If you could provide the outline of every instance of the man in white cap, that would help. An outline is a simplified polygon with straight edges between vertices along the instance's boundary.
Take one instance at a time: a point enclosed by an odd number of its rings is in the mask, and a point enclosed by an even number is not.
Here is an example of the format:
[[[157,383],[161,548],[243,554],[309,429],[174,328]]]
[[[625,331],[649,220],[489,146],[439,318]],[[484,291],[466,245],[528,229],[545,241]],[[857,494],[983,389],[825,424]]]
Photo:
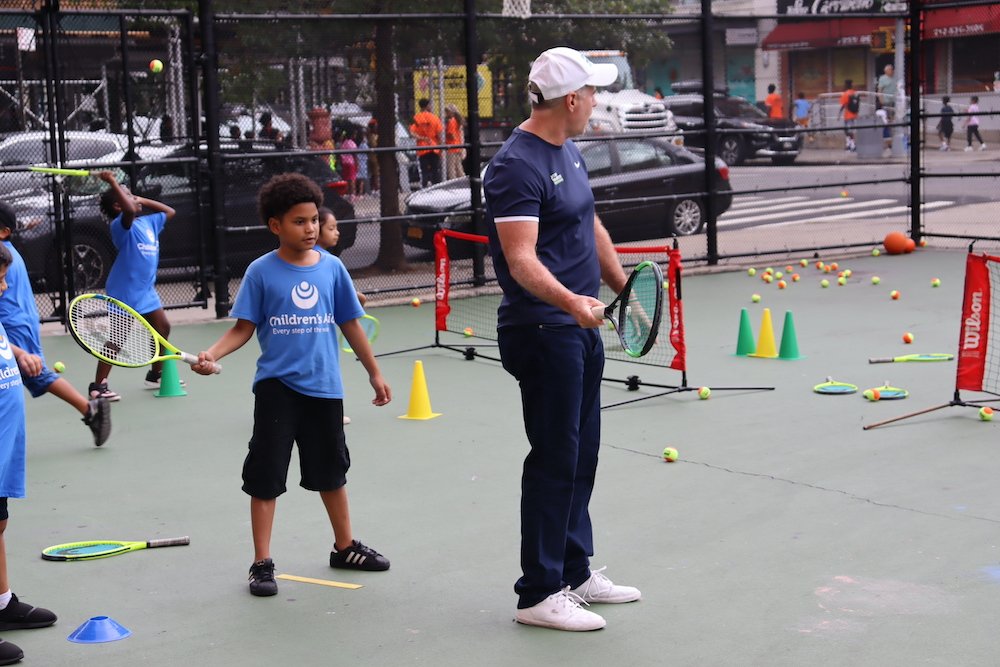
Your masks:
[[[573,48],[559,47],[544,52],[533,62],[528,80],[532,111],[488,164],[484,184],[490,251],[504,296],[498,311],[498,342],[504,368],[518,380],[522,396],[524,422],[530,449],[523,466],[521,509],[521,576],[514,586],[519,598],[515,619],[521,623],[571,631],[603,629],[605,618],[584,608],[582,604],[630,602],[641,598],[638,589],[613,584],[600,570],[590,570],[593,536],[588,508],[596,473],[600,435],[600,386],[605,357],[599,329],[603,322],[592,313],[602,278],[617,293],[627,281],[609,236],[595,212],[594,201],[582,155],[570,138],[584,132],[594,107],[596,87],[614,83],[618,73],[615,64],[594,64]]]

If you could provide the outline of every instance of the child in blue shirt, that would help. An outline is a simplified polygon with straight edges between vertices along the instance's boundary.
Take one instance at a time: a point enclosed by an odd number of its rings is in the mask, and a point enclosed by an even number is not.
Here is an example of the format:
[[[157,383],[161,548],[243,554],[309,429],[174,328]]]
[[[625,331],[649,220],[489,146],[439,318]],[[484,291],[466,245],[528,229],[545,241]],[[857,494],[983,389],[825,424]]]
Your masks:
[[[250,593],[256,596],[271,596],[277,593],[270,543],[277,496],[284,494],[293,443],[298,445],[302,487],[319,492],[334,533],[334,546],[329,559],[330,567],[380,571],[389,569],[389,560],[352,537],[345,478],[350,460],[343,429],[343,391],[335,326],[339,327],[368,373],[375,395],[372,403],[380,407],[391,401],[391,390],[382,375],[358,319],[364,315],[349,274],[339,258],[315,249],[319,232],[319,208],[323,198],[319,186],[301,174],[281,174],[270,179],[259,192],[259,207],[262,220],[278,238],[279,248],[257,259],[248,267],[230,314],[237,322],[206,351],[201,352],[193,370],[204,375],[212,374],[212,363],[240,348],[256,333],[261,350],[253,386],[255,396],[254,427],[243,469],[243,491],[251,496],[250,511],[255,556],[250,571]]]
[[[10,342],[28,354],[26,370],[22,377],[23,384],[34,398],[49,393],[62,399],[76,409],[82,416],[82,420],[91,430],[95,446],[101,446],[108,438],[111,430],[110,409],[107,399],[99,397],[88,399],[83,396],[66,380],[58,375],[46,366],[41,343],[40,319],[24,260],[9,240],[16,226],[15,210],[0,201],[0,242],[8,251],[11,256],[11,263],[7,272],[7,290],[0,297],[0,320],[7,332]]]
[[[110,221],[110,234],[118,253],[109,273],[106,285],[107,294],[129,305],[139,313],[165,338],[169,340],[170,325],[155,287],[159,258],[159,236],[165,225],[175,214],[174,208],[147,198],[135,196],[117,182],[113,173],[104,170],[97,176],[111,187],[101,196],[101,210]],[[94,382],[89,389],[91,397],[103,397],[110,401],[120,401],[120,396],[108,388],[107,380],[112,365],[99,361]],[[159,389],[162,362],[154,363],[145,378],[145,388]],[[152,213],[140,215],[144,207]]]
[[[0,630],[30,629],[51,626],[57,619],[51,611],[23,603],[10,591],[4,534],[9,516],[8,498],[22,498],[25,494],[25,417],[21,370],[30,355],[10,343],[0,322],[0,592]],[[23,659],[23,651],[17,646],[0,639],[0,664],[12,664]],[[0,244],[0,296],[7,289],[6,276],[13,260],[5,245]]]

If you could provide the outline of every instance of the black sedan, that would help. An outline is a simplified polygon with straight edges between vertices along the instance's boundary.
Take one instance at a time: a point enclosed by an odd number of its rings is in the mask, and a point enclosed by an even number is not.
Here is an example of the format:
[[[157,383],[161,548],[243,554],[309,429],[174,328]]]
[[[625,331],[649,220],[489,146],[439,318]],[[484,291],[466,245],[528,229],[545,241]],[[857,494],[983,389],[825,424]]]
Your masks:
[[[617,135],[578,143],[586,163],[598,213],[615,243],[696,234],[704,229],[706,196],[704,159],[699,156],[673,144],[667,138]],[[458,178],[415,192],[406,199],[406,215],[411,216],[403,226],[404,242],[415,248],[432,249],[434,232],[443,228],[471,232],[471,204],[469,179]],[[716,216],[729,209],[732,199],[728,168],[722,160],[717,160],[711,188]]]

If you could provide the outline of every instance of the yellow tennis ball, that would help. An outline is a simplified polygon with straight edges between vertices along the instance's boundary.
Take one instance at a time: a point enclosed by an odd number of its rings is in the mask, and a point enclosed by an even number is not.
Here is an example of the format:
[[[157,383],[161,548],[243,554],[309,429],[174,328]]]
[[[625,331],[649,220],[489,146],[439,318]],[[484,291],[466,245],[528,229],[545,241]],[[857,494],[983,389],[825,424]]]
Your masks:
[[[53,364],[53,370],[58,373],[63,373],[66,368],[63,362],[58,361]]]
[[[422,304],[420,299],[415,297],[411,300],[410,305],[414,307],[418,307]]]
[[[678,457],[678,453],[676,449],[672,447],[666,447],[663,451],[663,460],[667,462],[675,462]]]
[[[756,269],[751,267],[747,271],[748,275],[752,277],[756,275],[757,272]]]
[[[994,414],[994,410],[987,406],[983,406],[979,411],[979,416],[982,421],[992,421]]]
[[[838,285],[842,286],[846,285],[848,279],[844,276],[840,276],[837,280]]]
[[[878,285],[880,282],[880,277],[878,276],[873,276],[871,279],[871,283],[874,285]]]
[[[154,73],[159,73],[163,71],[164,66],[162,61],[158,59],[154,59],[150,61],[149,66],[150,71]]]
[[[871,252],[872,256],[876,257],[880,256],[881,252],[878,248],[874,248]]]
[[[466,327],[463,332],[466,338],[467,337],[472,337],[474,334],[474,330],[470,327]]]
[[[701,400],[706,400],[711,396],[711,392],[710,387],[704,386],[699,388],[698,395]]]
[[[808,266],[808,260],[803,258],[803,259],[800,260],[799,263],[801,267],[805,267]]]
[[[783,278],[784,274],[782,271],[778,271],[774,273],[774,277],[777,279],[779,279]]]
[[[901,295],[899,291],[898,290],[894,290],[890,292],[890,298],[893,300],[899,300],[899,299]]]
[[[931,286],[935,288],[940,287],[942,281],[938,278],[933,278],[931,281]]]
[[[758,303],[762,300],[760,294],[758,294],[754,293],[753,295],[752,293],[751,299],[753,303]]]
[[[820,284],[822,288],[828,288],[829,286],[829,281],[826,279],[822,279],[824,280],[821,280]]]
[[[774,273],[774,269],[772,267],[768,267],[764,270],[766,274],[772,274]]]
[[[793,273],[791,277],[792,281],[797,283],[800,279],[800,275],[797,273]]]
[[[880,390],[872,388],[865,390],[862,394],[864,398],[870,401],[877,401],[881,399]]]

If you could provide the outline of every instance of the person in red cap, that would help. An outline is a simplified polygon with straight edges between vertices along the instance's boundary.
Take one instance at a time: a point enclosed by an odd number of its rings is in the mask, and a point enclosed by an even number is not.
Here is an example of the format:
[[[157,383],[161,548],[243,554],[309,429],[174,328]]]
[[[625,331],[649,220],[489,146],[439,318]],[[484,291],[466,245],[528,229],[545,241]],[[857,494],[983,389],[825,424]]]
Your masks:
[[[617,293],[627,281],[608,233],[596,215],[585,162],[571,138],[583,132],[594,108],[596,88],[612,84],[619,74],[614,64],[594,64],[574,49],[559,47],[543,52],[532,64],[528,90],[532,107],[530,117],[518,126],[487,166],[484,181],[489,248],[504,296],[498,310],[498,343],[503,366],[520,383],[525,427],[530,450],[523,464],[521,507],[521,576],[514,586],[519,598],[515,618],[519,623],[569,631],[597,630],[606,626],[604,617],[583,608],[583,604],[633,602],[641,597],[639,589],[614,584],[599,570],[590,570],[594,537],[588,508],[596,474],[600,436],[600,387],[604,361],[600,319],[592,313],[602,279]]]

